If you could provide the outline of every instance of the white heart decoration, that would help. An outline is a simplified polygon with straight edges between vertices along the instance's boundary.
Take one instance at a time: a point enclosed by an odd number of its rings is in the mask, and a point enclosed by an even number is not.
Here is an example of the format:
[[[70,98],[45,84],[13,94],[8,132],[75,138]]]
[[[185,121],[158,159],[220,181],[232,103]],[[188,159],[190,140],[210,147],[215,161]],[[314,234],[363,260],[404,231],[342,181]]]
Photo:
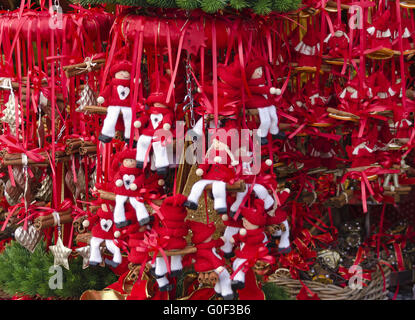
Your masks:
[[[108,232],[112,226],[113,223],[112,220],[108,219],[101,219],[100,222],[101,228],[106,232]]]
[[[130,175],[124,174],[123,176],[123,180],[125,188],[128,190],[130,189],[130,185],[134,182],[135,178],[135,176],[134,175]]]
[[[163,115],[161,114],[151,114],[150,117],[151,122],[154,129],[155,129],[159,126],[163,119]]]
[[[125,100],[128,96],[130,92],[130,88],[120,85],[117,86],[117,91],[120,99],[123,100]]]

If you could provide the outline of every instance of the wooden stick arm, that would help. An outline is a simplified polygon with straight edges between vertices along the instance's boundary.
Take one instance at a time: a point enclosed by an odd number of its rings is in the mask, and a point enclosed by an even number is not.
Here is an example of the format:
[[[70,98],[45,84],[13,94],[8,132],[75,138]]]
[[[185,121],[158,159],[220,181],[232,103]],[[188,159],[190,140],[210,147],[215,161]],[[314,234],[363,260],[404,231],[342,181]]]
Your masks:
[[[333,7],[337,7],[337,3],[334,1],[329,0],[326,4],[328,6]],[[341,9],[349,10],[348,9],[350,8],[350,5],[344,4],[340,4]]]
[[[165,250],[164,252],[166,255],[167,256],[181,255],[192,254],[197,252],[197,248],[192,246],[188,246],[188,247],[178,250]],[[162,254],[160,252],[156,255],[159,257],[162,257]]]
[[[193,246],[188,246],[183,249],[177,250],[166,250],[164,251],[167,257],[168,256],[181,255],[192,254],[197,252],[197,248]],[[77,242],[81,242],[89,244],[92,237],[92,235],[89,231],[88,233],[83,233],[79,234],[75,237]],[[161,253],[158,253],[157,257],[162,257]],[[104,247],[104,244],[100,245]]]
[[[92,233],[90,232],[87,232],[83,233],[79,233],[75,238],[76,242],[80,242],[90,244],[90,241],[92,237]],[[100,244],[100,247],[105,247],[105,241]]]
[[[361,172],[367,170],[367,169],[375,167],[375,168],[379,168],[382,166],[378,165],[369,165],[371,166],[366,166],[351,168],[346,168],[346,171],[349,172],[356,171]]]
[[[393,188],[391,187],[393,186],[386,186],[383,188],[387,191],[398,192],[404,192],[402,193],[410,192],[412,188],[410,187],[412,186],[401,186]]]
[[[106,191],[104,190],[98,190],[101,199],[106,200],[115,201],[116,196],[115,193]],[[162,201],[163,200],[157,199],[151,201],[153,202],[153,203],[159,206],[161,205]]]
[[[356,119],[360,119],[360,117],[352,113],[347,112],[330,107],[328,107],[327,110],[330,114],[331,113],[338,115],[352,118]]]
[[[82,112],[89,114],[95,114],[106,115],[107,113],[107,108],[102,106],[85,106],[82,110]]]
[[[231,192],[241,192],[245,191],[246,187],[246,185],[244,181],[243,180],[239,180],[232,184],[226,184],[226,191]],[[212,186],[211,184],[207,186],[206,186],[205,190],[207,191],[211,191],[212,190]]]

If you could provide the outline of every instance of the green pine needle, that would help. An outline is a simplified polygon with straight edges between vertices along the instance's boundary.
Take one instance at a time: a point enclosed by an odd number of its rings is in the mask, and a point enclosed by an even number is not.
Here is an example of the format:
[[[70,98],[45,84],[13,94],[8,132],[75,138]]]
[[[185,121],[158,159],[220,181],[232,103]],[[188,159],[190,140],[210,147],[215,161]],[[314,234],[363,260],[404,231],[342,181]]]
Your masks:
[[[199,7],[199,1],[197,0],[176,0],[176,3],[178,7],[186,10],[193,10]]]
[[[54,259],[52,254],[46,251],[46,246],[44,242],[40,242],[33,254],[13,240],[0,255],[0,288],[10,295],[20,294],[32,296],[38,295],[42,297],[75,298],[79,297],[83,292],[89,289],[101,290],[117,280],[117,276],[108,268],[82,269],[82,258],[77,258],[69,260],[70,270],[63,269],[63,288],[54,290],[50,289],[49,284],[49,279],[53,274],[49,273],[49,269],[53,264]]]
[[[222,10],[226,7],[227,3],[227,1],[225,0],[201,0],[201,6],[202,10],[208,13],[216,13],[217,11]]]
[[[288,12],[296,9],[301,5],[301,0],[80,0],[80,4],[84,6],[101,4],[106,3],[121,4],[119,5],[146,7],[165,8],[178,8],[186,10],[193,10],[199,8],[208,13],[212,14],[217,12],[226,8],[231,8],[237,10],[241,10],[245,8],[252,8],[254,12],[260,15],[267,15],[273,11],[278,12]]]
[[[276,285],[275,283],[267,282],[265,283],[264,283],[262,287],[262,291],[264,292],[266,299],[267,300],[292,300],[290,296],[284,288]]]
[[[254,12],[260,15],[265,15],[269,14],[272,10],[272,1],[270,0],[258,0],[256,4],[255,4],[253,8]]]
[[[230,0],[230,6],[235,9],[238,10],[240,10],[249,7],[249,3],[247,1],[243,0]]]

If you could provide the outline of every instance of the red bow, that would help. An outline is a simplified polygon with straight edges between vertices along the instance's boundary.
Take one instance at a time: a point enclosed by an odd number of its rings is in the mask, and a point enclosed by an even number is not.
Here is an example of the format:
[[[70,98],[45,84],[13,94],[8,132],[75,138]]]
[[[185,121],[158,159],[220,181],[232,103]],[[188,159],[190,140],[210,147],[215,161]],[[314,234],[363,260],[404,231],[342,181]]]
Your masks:
[[[394,173],[400,173],[400,170],[382,169],[377,167],[373,167],[362,171],[351,171],[345,174],[342,179],[341,183],[344,183],[348,178],[353,179],[359,179],[360,177],[361,183],[361,192],[363,211],[365,214],[367,211],[367,197],[366,188],[372,196],[376,196],[370,183],[367,176],[368,174],[371,175]],[[383,198],[379,193],[376,197],[380,200]]]
[[[262,246],[258,248],[255,254],[255,256],[247,259],[233,272],[230,278],[233,279],[236,275],[241,270],[245,273],[251,268],[254,266],[257,261],[263,261],[271,264],[275,263],[275,258],[269,255],[268,249]]]
[[[0,135],[0,142],[1,142],[6,145],[5,146],[6,150],[10,153],[21,153],[26,155],[27,157],[36,162],[40,162],[46,160],[43,156],[38,153],[42,151],[41,149],[26,150],[14,137],[7,135]]]

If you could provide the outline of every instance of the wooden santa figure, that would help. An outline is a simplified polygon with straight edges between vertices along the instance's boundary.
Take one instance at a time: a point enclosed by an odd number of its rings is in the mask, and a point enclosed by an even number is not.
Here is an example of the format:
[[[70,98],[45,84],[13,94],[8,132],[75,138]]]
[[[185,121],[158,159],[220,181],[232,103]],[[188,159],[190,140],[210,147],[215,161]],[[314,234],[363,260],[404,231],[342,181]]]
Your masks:
[[[142,169],[136,168],[135,151],[130,149],[126,149],[118,153],[117,153],[113,161],[112,167],[114,174],[113,183],[114,181],[113,191],[116,195],[114,213],[114,222],[119,229],[128,225],[132,222],[127,220],[125,214],[125,204],[128,199],[130,203],[134,208],[137,216],[137,220],[140,225],[145,225],[150,221],[150,217],[145,206],[142,198],[140,198],[140,190],[144,185],[149,186],[149,182],[146,178],[145,174]]]
[[[170,131],[172,127],[174,119],[173,108],[174,110],[173,99],[167,102],[167,93],[170,82],[163,76],[154,74],[151,78],[151,92],[146,101],[149,107],[134,123],[134,127],[140,128],[140,136],[137,142],[137,146],[136,159],[138,168],[143,168],[145,161],[147,164],[150,160],[150,151],[152,148],[154,161],[154,166],[158,174],[162,176],[167,175],[169,164],[169,158],[167,144],[172,143],[167,137],[171,135]]]
[[[99,105],[104,104],[107,108],[107,114],[105,118],[101,133],[98,139],[104,143],[107,143],[111,141],[115,135],[115,128],[120,113],[122,113],[124,125],[124,138],[127,143],[129,143],[131,129],[132,115],[130,100],[130,83],[131,75],[130,75],[132,66],[130,62],[125,60],[122,60],[113,65],[110,70],[110,75],[112,78],[109,84],[105,88],[101,95],[96,99]]]
[[[163,219],[155,223],[153,227],[160,237],[168,239],[167,243],[163,246],[163,250],[177,250],[184,249],[187,244],[185,237],[188,233],[188,228],[185,222],[187,212],[183,205],[187,198],[181,194],[176,194],[176,195],[168,197],[164,200],[160,208]],[[173,287],[166,276],[168,272],[166,261],[163,257],[157,257],[154,266],[154,271],[160,291],[170,291]],[[176,277],[180,275],[183,269],[182,262],[182,255],[179,254],[175,255],[171,255],[169,260],[170,266],[170,277]]]
[[[221,137],[215,136],[212,141],[211,145],[206,153],[205,162],[198,165],[198,168],[195,174],[203,178],[193,185],[187,201],[183,205],[192,210],[196,210],[198,207],[198,203],[199,199],[207,185],[212,185],[212,193],[214,200],[214,208],[218,214],[223,214],[227,213],[226,191],[226,183],[232,184],[235,182],[236,174],[236,167],[239,163],[239,162],[232,153],[227,143],[223,142]],[[226,128],[221,128],[225,131],[220,131],[225,134],[230,130],[234,129],[235,123],[228,120]]]
[[[267,245],[269,248],[275,246],[275,242],[279,237],[280,239],[278,246],[278,251],[282,253],[289,253],[291,250],[289,237],[290,233],[289,226],[287,218],[287,214],[284,207],[286,202],[290,195],[290,189],[286,188],[278,193],[278,197],[280,204],[276,207],[275,211],[267,212],[266,219],[266,230],[270,233],[271,237],[271,241]]]
[[[235,252],[236,258],[233,262],[232,266],[234,273],[233,272],[232,288],[235,290],[243,289],[245,286],[245,274],[248,268],[249,268],[255,264],[257,260],[272,259],[268,255],[268,250],[266,247],[266,236],[263,229],[266,222],[264,208],[264,202],[260,199],[255,199],[251,207],[245,207],[241,209],[242,219],[244,228],[240,229],[239,233],[233,236],[233,240],[238,247]]]
[[[274,202],[273,197],[269,193],[267,189],[264,185],[260,183],[261,179],[260,177],[263,172],[262,168],[269,169],[269,166],[272,165],[272,160],[268,159],[260,164],[261,166],[260,172],[254,174],[254,171],[252,170],[253,162],[252,152],[246,151],[246,147],[241,147],[241,152],[242,166],[240,174],[238,177],[244,181],[246,185],[245,190],[241,192],[237,192],[235,201],[232,204],[230,208],[230,215],[232,218],[239,208],[243,200],[251,188],[256,197],[264,201],[264,206],[265,210],[269,210],[273,206]]]
[[[142,250],[142,242],[144,239],[145,234],[147,230],[151,229],[151,223],[146,225],[142,226],[138,223],[135,211],[130,204],[126,203],[126,219],[132,222],[128,227],[122,229],[121,234],[120,240],[126,240],[129,250],[128,257],[128,261],[134,264],[140,265],[148,261],[150,258],[147,251]],[[152,220],[153,216],[150,216],[150,221]]]
[[[94,266],[100,264],[102,261],[100,246],[104,241],[106,247],[113,255],[113,260],[105,259],[105,263],[115,268],[122,262],[122,258],[120,249],[117,245],[114,240],[120,236],[120,231],[116,229],[113,220],[113,215],[112,208],[113,204],[111,201],[103,200],[99,200],[98,203],[102,206],[97,210],[96,214],[83,221],[83,227],[91,229],[92,237],[90,241],[90,253],[89,265]]]
[[[382,14],[378,14],[377,16],[373,18],[373,22],[371,26],[366,29],[368,36],[368,47],[372,49],[384,49],[384,48],[388,49],[392,49],[392,38],[391,27],[393,26],[390,19],[391,15],[389,10],[385,10]]]
[[[261,144],[263,145],[268,143],[267,137],[270,133],[273,139],[282,139],[285,137],[284,133],[279,131],[277,111],[274,101],[271,97],[271,95],[281,95],[281,90],[268,84],[265,77],[265,68],[269,67],[266,61],[258,59],[248,63],[246,69],[246,76],[248,80],[248,87],[251,95],[247,94],[247,99],[245,103],[247,109],[257,109],[259,114],[260,124],[258,128],[258,135],[261,139]]]
[[[197,252],[191,256],[195,262],[193,263],[195,271],[199,273],[214,272],[217,274],[218,280],[214,287],[215,292],[223,297],[224,300],[232,300],[234,297],[234,293],[231,287],[230,275],[226,267],[225,260],[217,253],[216,249],[222,246],[224,243],[222,239],[213,240],[212,236],[215,231],[215,227],[213,223],[207,224],[188,220],[187,223],[193,234],[191,240],[197,250]]]
[[[324,40],[327,47],[327,52],[330,58],[347,58],[349,54],[348,53],[350,40],[347,34],[343,23],[339,23],[334,26],[333,34],[330,32]]]
[[[224,243],[220,248],[222,251],[225,258],[228,259],[232,258],[234,255],[233,247],[234,249],[234,244],[231,240],[235,234],[237,234],[242,227],[243,229],[242,219],[234,219],[230,217],[226,214],[224,214],[223,216],[222,214],[222,219],[223,223],[226,227],[222,237],[222,239]]]

